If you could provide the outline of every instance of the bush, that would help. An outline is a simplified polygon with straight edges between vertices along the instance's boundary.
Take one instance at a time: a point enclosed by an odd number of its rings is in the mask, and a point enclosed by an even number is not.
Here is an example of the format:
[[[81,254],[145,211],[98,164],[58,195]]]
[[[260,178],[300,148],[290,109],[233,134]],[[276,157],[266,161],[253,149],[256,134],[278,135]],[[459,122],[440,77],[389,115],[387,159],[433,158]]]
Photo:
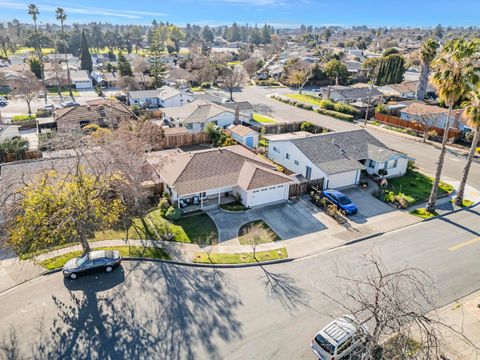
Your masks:
[[[43,118],[51,116],[53,114],[48,110],[42,109],[38,109],[35,114],[36,118]]]
[[[476,149],[476,153],[480,154],[480,147],[477,147]]]
[[[377,113],[379,113],[383,114],[388,115],[389,112],[387,107],[383,104],[378,104],[375,109],[376,114]]]
[[[334,110],[341,113],[353,115],[356,115],[357,112],[356,109],[349,105],[344,103],[339,102],[334,104]]]
[[[340,113],[336,111],[334,111],[323,109],[317,109],[316,111],[320,114],[321,114],[334,117],[341,120],[349,121],[353,121],[354,119],[354,117],[352,115]]]
[[[165,218],[167,210],[170,208],[170,205],[168,201],[165,197],[162,197],[159,202],[158,207],[160,211],[160,215]]]
[[[302,123],[300,129],[301,131],[305,131],[310,133],[314,133],[316,128],[314,124],[310,122],[307,121]]]
[[[201,88],[206,89],[210,89],[212,84],[208,82],[204,82],[202,83],[201,84]]]
[[[335,106],[335,104],[330,100],[321,100],[319,106],[323,109],[330,110],[334,110]]]
[[[281,84],[277,81],[272,79],[268,79],[266,80],[258,80],[256,81],[256,85],[261,86],[277,86]]]
[[[296,107],[304,109],[303,108],[305,107],[303,103],[301,103],[297,102],[295,105]]]
[[[181,210],[172,206],[170,206],[167,211],[166,210],[165,217],[166,219],[174,221],[180,219],[181,215]]]
[[[312,111],[313,110],[313,106],[311,105],[304,105],[303,109],[304,108],[306,110]]]

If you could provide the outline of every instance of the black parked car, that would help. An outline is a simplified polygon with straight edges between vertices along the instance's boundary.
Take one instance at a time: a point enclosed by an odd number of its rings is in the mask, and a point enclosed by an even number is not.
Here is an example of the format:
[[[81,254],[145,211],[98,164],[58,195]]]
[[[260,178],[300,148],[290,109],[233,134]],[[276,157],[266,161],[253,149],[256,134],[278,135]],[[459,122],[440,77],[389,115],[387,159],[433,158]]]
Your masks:
[[[63,267],[62,269],[64,276],[73,280],[80,276],[100,271],[111,272],[112,270],[120,265],[121,261],[120,255],[118,251],[103,250],[99,251],[92,251],[81,257],[69,260]]]

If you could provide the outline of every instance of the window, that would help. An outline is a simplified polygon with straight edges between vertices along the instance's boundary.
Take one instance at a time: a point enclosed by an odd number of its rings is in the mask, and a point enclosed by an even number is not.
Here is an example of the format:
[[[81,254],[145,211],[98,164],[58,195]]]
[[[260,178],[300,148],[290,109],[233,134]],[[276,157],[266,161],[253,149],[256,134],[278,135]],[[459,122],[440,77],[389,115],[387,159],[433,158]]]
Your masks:
[[[265,188],[260,190],[263,191],[261,192],[266,191],[268,190],[268,188]]]
[[[290,154],[288,153],[287,152],[285,156],[288,161],[290,158]]]
[[[388,169],[395,168],[397,167],[398,159],[393,159],[395,160],[389,160],[388,163],[388,167],[387,167]]]
[[[311,176],[312,170],[309,166],[306,166],[306,173],[305,177],[309,180],[311,180]]]
[[[274,146],[273,147],[273,151],[278,152],[276,153],[281,153],[280,149]]]
[[[294,160],[294,164],[298,166],[299,165],[299,161],[298,160]]]
[[[253,193],[258,193],[260,191],[258,190],[254,190]]]
[[[337,348],[337,355],[339,355],[346,350],[351,346],[353,342],[353,338],[352,337],[350,338]]]
[[[284,186],[283,185],[279,185],[279,186],[276,187],[278,188],[283,188]]]

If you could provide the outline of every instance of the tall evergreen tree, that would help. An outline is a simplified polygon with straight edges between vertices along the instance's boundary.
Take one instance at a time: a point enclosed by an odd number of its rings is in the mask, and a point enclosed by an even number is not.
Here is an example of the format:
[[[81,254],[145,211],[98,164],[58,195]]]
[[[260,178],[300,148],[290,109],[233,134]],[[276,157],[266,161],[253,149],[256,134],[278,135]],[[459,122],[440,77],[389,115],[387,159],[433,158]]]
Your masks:
[[[438,42],[432,39],[427,39],[422,45],[420,52],[420,56],[422,64],[420,76],[416,94],[416,100],[423,101],[426,95],[428,86],[428,82],[430,71],[430,66],[436,55],[439,46]]]
[[[117,63],[118,70],[121,76],[132,76],[133,74],[132,70],[131,65],[124,55],[121,53],[119,53]]]
[[[82,32],[81,45],[81,51],[80,55],[81,63],[81,68],[82,70],[86,70],[90,73],[93,69],[93,65],[88,43],[86,35],[85,28]]]
[[[392,54],[381,58],[378,70],[378,74],[377,78],[376,85],[379,86],[390,84],[394,84],[402,82],[405,71],[405,60],[403,56],[398,54]]]

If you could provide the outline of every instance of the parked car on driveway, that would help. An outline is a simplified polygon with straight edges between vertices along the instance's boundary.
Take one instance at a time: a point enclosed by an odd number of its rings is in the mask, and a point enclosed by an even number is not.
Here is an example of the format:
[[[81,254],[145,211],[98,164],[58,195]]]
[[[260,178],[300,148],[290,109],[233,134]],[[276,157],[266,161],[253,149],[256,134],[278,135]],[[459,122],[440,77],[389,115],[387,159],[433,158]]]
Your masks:
[[[0,97],[0,106],[4,106],[8,105],[8,102],[6,98],[2,97]]]
[[[315,336],[311,343],[312,351],[317,355],[320,360],[361,359],[362,347],[368,335],[368,327],[364,324],[359,324],[352,315],[345,315],[334,320],[319,331]]]
[[[341,192],[336,190],[324,190],[323,195],[329,200],[336,205],[348,215],[354,215],[358,212],[358,208],[350,199],[350,198]]]
[[[60,104],[62,105],[60,106],[65,107],[72,107],[79,106],[80,104],[76,102],[72,101],[67,101]]]
[[[106,272],[108,273],[120,265],[121,261],[120,255],[118,251],[104,250],[99,251],[92,251],[81,257],[69,260],[63,267],[62,271],[65,277],[73,280],[80,276],[90,274],[94,272]]]

